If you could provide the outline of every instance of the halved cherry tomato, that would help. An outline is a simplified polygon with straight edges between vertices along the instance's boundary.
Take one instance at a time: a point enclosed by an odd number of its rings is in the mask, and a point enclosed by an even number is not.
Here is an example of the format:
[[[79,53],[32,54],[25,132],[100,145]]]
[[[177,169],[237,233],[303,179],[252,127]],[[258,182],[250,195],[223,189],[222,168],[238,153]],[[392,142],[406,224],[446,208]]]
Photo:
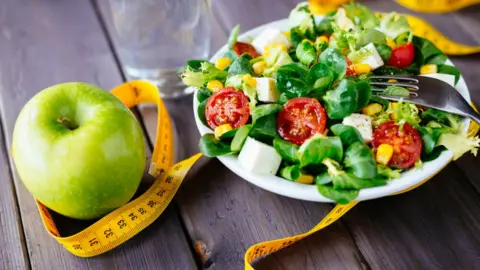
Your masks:
[[[402,45],[392,51],[391,56],[387,63],[387,65],[392,66],[399,68],[405,68],[412,64],[414,60],[415,56],[415,50],[413,45],[411,41],[407,43]]]
[[[237,42],[233,45],[233,49],[235,53],[239,56],[240,56],[245,53],[249,55],[253,58],[259,57],[260,55],[251,44],[242,42]]]
[[[250,108],[248,99],[242,91],[238,91],[231,87],[227,87],[222,89],[210,96],[206,104],[205,117],[210,128],[214,129],[218,126],[229,123],[232,128],[237,128],[246,124],[249,118],[250,112]]]
[[[353,68],[353,66],[351,60],[349,58],[345,57],[347,64],[347,68],[345,76],[356,76],[356,74]]]
[[[375,153],[378,147],[382,144],[388,144],[393,146],[393,155],[388,165],[390,165],[402,169],[408,168],[414,165],[420,158],[422,147],[422,140],[417,130],[407,123],[404,123],[402,128],[400,129],[399,125],[395,124],[393,120],[382,124],[376,129],[373,135],[372,146]]]
[[[304,97],[298,97],[290,100],[284,105],[283,109],[279,114],[277,118],[277,130],[280,136],[287,141],[299,145],[303,144],[303,142],[315,134],[324,132],[326,124],[327,117],[324,109],[320,103],[316,99]]]

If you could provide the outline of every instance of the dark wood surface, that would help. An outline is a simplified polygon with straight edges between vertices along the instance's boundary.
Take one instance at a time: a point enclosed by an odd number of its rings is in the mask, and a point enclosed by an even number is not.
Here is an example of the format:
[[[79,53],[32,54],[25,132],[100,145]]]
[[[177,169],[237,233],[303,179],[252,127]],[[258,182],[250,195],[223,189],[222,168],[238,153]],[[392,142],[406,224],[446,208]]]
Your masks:
[[[192,170],[171,206],[153,225],[117,249],[95,258],[83,259],[72,256],[53,240],[43,228],[33,200],[18,178],[8,159],[8,149],[15,120],[23,104],[36,93],[47,86],[64,81],[83,81],[93,83],[108,89],[120,83],[122,76],[115,54],[116,45],[112,35],[107,1],[2,0],[0,4],[0,109],[2,130],[0,152],[0,269],[197,269],[243,269],[243,254],[249,246],[257,242],[304,232],[312,227],[331,209],[331,205],[299,201],[279,196],[253,186],[235,175],[215,159],[202,159]],[[422,187],[405,194],[361,203],[340,220],[328,228],[255,264],[256,269],[480,269],[480,158],[466,156],[453,163]],[[212,34],[213,52],[225,42],[230,28],[240,22],[243,31],[270,21],[286,17],[297,1],[289,0],[239,1],[235,0],[213,0]],[[445,15],[415,14],[427,19],[447,36],[459,42],[480,45],[480,6]],[[177,160],[197,153],[199,136],[194,123],[191,97],[166,102],[176,128]],[[480,77],[478,73],[480,54],[466,57],[453,57],[452,61],[460,68],[475,102],[480,105]],[[155,137],[156,109],[151,107],[142,107],[137,111],[151,141]],[[390,1],[362,1],[373,9],[383,11],[395,10],[411,13]],[[203,251],[195,251],[197,246],[202,246]]]

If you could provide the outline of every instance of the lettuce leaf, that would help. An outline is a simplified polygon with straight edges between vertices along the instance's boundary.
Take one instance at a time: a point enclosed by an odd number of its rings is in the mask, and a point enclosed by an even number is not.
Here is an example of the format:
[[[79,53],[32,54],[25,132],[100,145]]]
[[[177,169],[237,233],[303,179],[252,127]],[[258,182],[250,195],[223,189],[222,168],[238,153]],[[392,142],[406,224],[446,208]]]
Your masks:
[[[270,48],[268,55],[264,56],[265,57],[265,61],[266,67],[264,71],[264,76],[267,77],[273,77],[277,71],[280,67],[293,62],[293,61],[288,52],[285,52],[278,48]]]
[[[290,12],[288,20],[290,28],[298,27],[299,32],[304,35],[307,32],[314,33],[315,23],[313,15],[311,13],[308,8],[308,4],[305,2],[301,2]]]
[[[200,87],[204,85],[209,81],[214,79],[219,80],[223,82],[227,77],[228,73],[229,72],[217,69],[213,64],[207,61],[203,61],[205,62],[201,62],[199,69],[194,69],[193,67],[187,66],[184,72],[180,76],[184,84],[189,86]]]
[[[376,29],[382,32],[389,37],[389,38],[394,39],[398,36],[406,32],[410,32],[411,30],[406,17],[398,14],[396,12],[392,12],[387,14],[381,19],[379,27]]]
[[[456,134],[450,133],[445,133],[441,135],[437,143],[437,146],[443,145],[449,150],[453,152],[454,156],[453,159],[455,160],[461,157],[464,153],[471,152],[475,156],[477,155],[480,144],[480,139],[478,136],[474,137],[468,137],[466,133],[461,132]]]
[[[351,19],[355,25],[363,29],[370,29],[374,28],[378,26],[380,22],[373,12],[367,7],[363,5],[355,3],[350,3],[352,4],[343,5],[344,10],[345,9],[347,17]]]

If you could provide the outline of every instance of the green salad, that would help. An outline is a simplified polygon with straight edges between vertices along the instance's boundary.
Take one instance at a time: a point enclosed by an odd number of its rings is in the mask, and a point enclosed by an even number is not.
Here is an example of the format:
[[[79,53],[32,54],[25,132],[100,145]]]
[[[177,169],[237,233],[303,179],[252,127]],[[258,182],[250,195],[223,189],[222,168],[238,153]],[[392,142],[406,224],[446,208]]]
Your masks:
[[[311,14],[306,3],[300,3],[289,15],[289,31],[268,27],[248,42],[238,41],[239,25],[230,32],[227,53],[213,62],[202,60],[189,60],[181,77],[185,84],[197,88],[198,118],[213,131],[202,136],[199,145],[202,154],[211,157],[238,154],[238,161],[245,170],[253,173],[276,175],[286,180],[316,186],[322,195],[339,203],[346,203],[355,199],[361,189],[383,185],[400,177],[400,173],[413,167],[420,168],[424,162],[436,159],[444,149],[452,150],[455,159],[467,152],[476,153],[480,144],[479,137],[468,137],[463,131],[460,116],[437,110],[420,107],[404,101],[393,102],[383,99],[377,95],[409,96],[409,89],[398,86],[371,89],[372,75],[418,75],[432,77],[453,85],[459,81],[460,73],[456,68],[446,63],[447,57],[430,41],[414,35],[405,17],[395,13],[377,15],[361,4],[348,4],[321,18]]]

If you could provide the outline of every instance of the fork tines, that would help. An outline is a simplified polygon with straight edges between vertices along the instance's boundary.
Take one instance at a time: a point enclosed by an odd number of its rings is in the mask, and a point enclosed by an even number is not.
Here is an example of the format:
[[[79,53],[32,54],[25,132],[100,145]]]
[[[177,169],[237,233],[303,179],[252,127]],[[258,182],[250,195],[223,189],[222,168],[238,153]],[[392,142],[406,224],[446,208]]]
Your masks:
[[[418,79],[410,77],[401,76],[387,75],[384,76],[374,76],[368,77],[372,80],[369,85],[373,86],[372,90],[376,92],[383,92],[389,86],[399,86],[408,89],[411,93],[415,95],[415,93],[411,91],[419,91],[418,83],[419,83]]]

